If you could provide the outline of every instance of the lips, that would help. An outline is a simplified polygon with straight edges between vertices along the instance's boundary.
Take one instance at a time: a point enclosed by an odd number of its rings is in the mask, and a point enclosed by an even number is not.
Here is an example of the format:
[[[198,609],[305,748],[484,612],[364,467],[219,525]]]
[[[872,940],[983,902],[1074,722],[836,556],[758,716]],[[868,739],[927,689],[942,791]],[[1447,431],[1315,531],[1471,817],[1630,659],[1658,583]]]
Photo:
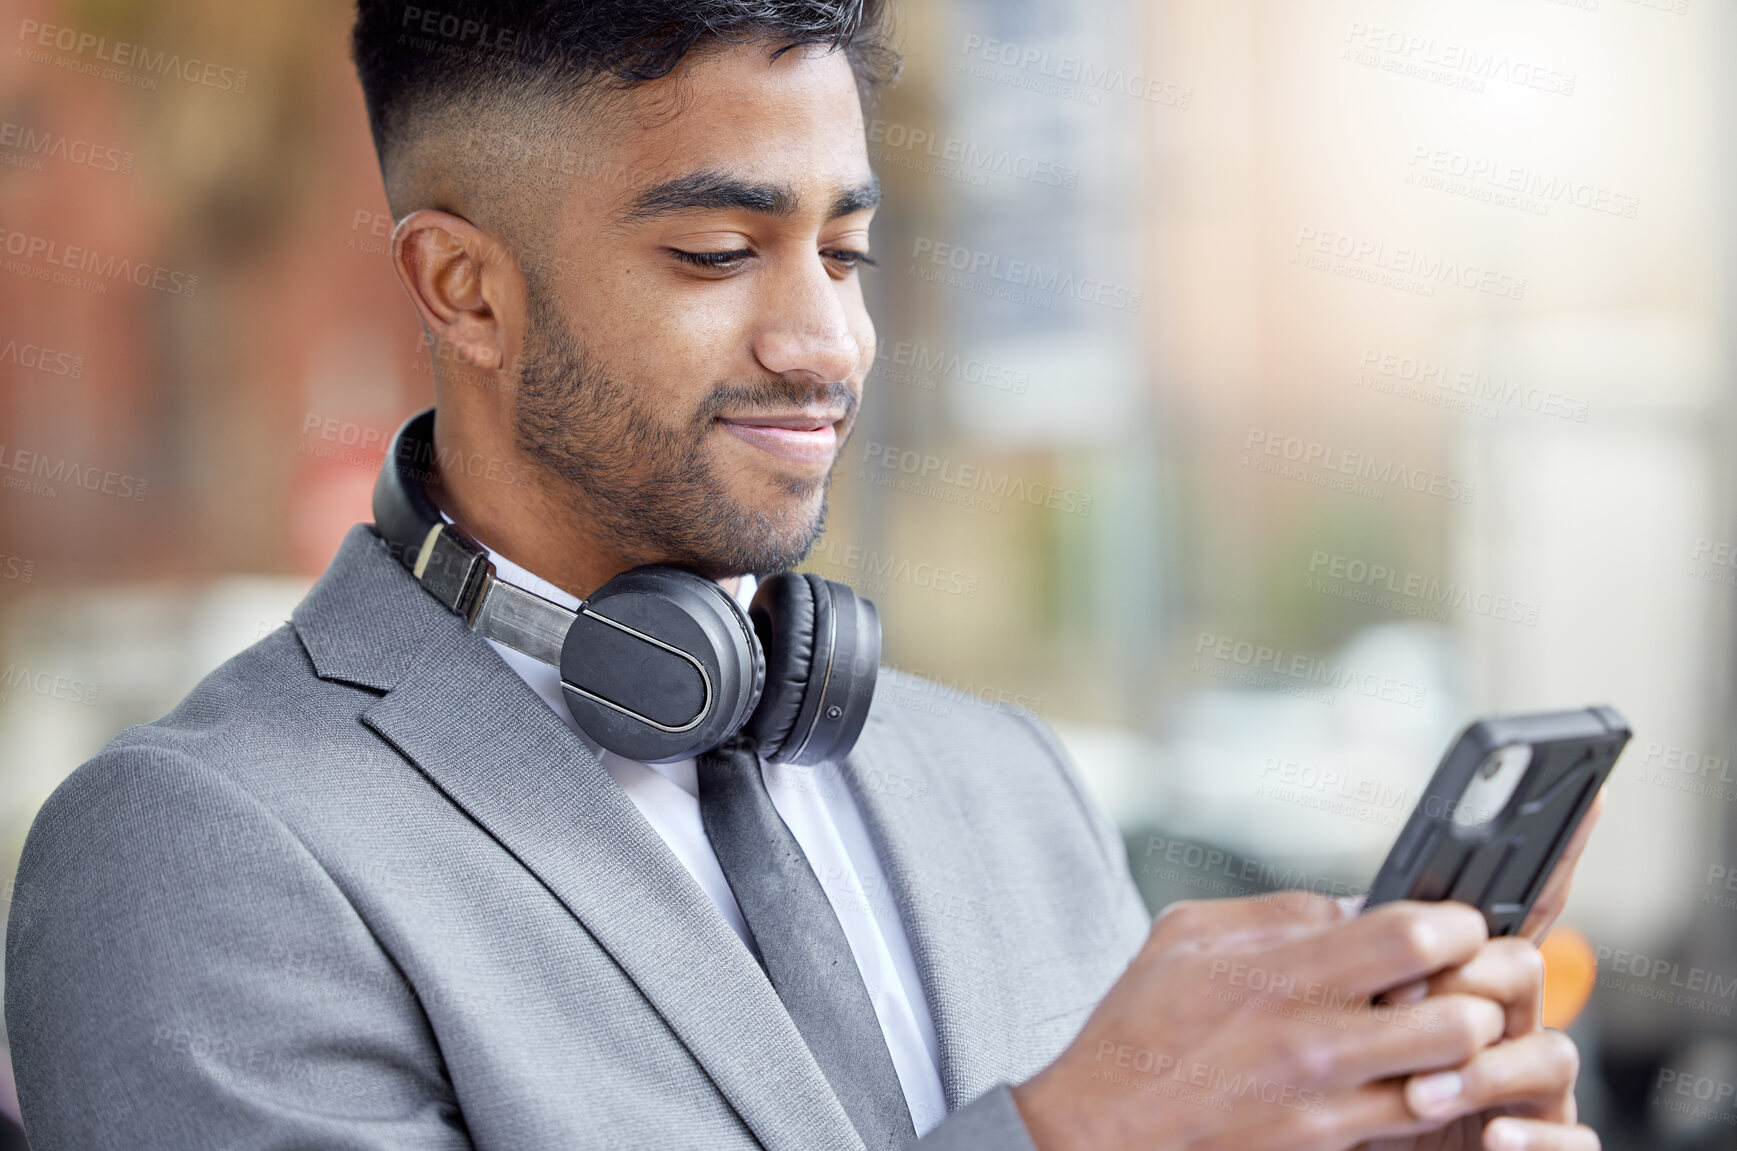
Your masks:
[[[833,461],[838,447],[837,425],[844,417],[830,413],[767,413],[720,418],[719,423],[739,439],[788,463],[806,467],[829,467]]]

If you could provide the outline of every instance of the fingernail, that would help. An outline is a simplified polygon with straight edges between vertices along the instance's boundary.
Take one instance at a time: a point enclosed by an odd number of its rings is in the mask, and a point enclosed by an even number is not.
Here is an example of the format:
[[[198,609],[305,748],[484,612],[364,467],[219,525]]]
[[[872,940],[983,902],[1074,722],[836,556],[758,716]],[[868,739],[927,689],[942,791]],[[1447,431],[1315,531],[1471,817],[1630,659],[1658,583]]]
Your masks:
[[[1413,1078],[1407,1087],[1407,1096],[1412,1109],[1422,1117],[1434,1117],[1450,1109],[1448,1105],[1463,1092],[1463,1078],[1459,1072],[1449,1071]]]
[[[1514,1124],[1497,1121],[1486,1128],[1484,1143],[1485,1151],[1524,1151],[1528,1144],[1528,1140],[1520,1128]]]

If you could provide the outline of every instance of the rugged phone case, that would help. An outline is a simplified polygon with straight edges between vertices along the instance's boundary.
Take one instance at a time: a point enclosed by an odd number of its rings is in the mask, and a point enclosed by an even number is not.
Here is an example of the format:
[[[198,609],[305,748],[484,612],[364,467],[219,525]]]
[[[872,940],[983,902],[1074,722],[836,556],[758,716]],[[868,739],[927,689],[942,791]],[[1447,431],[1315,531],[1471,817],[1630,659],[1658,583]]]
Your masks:
[[[1437,769],[1370,888],[1366,908],[1398,899],[1463,901],[1479,908],[1484,914],[1492,937],[1517,932],[1576,827],[1632,734],[1625,719],[1611,707],[1596,706],[1580,710],[1490,718],[1475,722],[1463,731]],[[1460,826],[1452,816],[1479,766],[1496,750],[1519,742],[1533,747],[1530,765],[1512,796],[1492,818],[1476,827]]]

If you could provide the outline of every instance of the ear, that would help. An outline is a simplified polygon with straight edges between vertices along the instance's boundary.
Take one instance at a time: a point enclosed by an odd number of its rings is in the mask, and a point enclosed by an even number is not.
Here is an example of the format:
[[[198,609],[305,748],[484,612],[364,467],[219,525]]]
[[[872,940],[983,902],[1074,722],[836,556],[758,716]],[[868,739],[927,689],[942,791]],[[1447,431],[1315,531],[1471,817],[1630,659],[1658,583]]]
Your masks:
[[[452,358],[488,372],[502,372],[511,361],[511,343],[524,309],[525,287],[522,273],[504,241],[461,217],[434,209],[419,209],[398,221],[392,237],[391,253],[395,269],[430,334],[453,348]]]

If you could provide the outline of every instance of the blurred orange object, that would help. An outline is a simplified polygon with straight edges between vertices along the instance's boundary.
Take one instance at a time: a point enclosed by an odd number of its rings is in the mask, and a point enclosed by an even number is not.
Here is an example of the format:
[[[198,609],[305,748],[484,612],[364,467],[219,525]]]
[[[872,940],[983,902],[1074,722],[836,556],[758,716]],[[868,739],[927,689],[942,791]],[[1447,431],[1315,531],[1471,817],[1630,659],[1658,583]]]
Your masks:
[[[1583,935],[1571,927],[1557,925],[1539,947],[1546,966],[1542,1019],[1544,1026],[1556,1029],[1566,1029],[1578,1016],[1586,1003],[1596,982],[1596,958],[1592,947]]]

